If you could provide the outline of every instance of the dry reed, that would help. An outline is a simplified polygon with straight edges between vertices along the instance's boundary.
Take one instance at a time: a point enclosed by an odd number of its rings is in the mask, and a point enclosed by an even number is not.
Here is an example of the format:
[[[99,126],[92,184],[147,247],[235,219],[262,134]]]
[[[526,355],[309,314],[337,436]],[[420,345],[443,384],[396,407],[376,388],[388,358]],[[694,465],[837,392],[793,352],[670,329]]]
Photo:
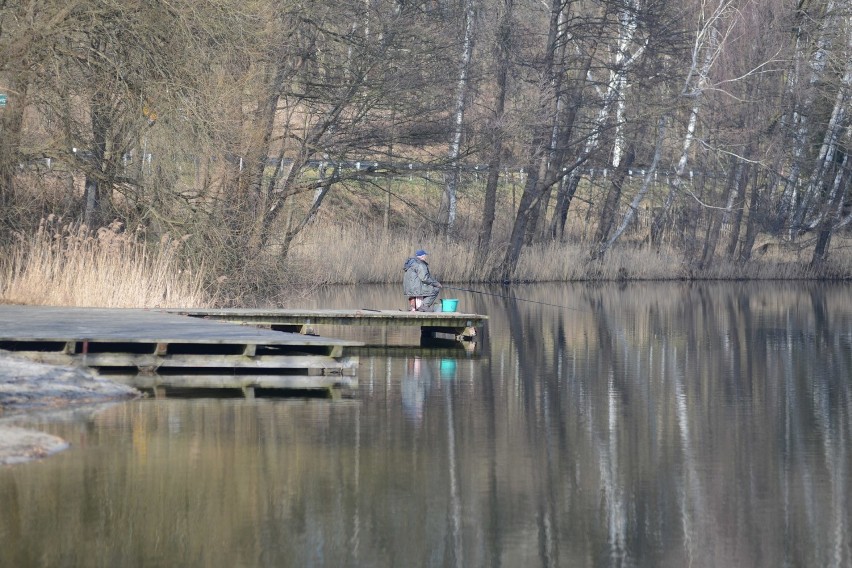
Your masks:
[[[424,232],[405,228],[387,232],[380,227],[351,223],[339,226],[325,219],[302,233],[292,248],[287,263],[292,273],[298,273],[303,281],[320,285],[401,282],[403,262],[417,249],[423,248],[431,253],[430,264],[434,277],[447,282],[479,282],[492,280],[505,254],[505,244],[496,244],[486,254],[477,249],[470,238],[453,238]],[[590,249],[588,243],[568,242],[547,242],[524,247],[512,280],[526,282],[540,282],[709,279],[714,280],[767,279],[811,279],[848,277],[852,250],[838,237],[828,264],[817,271],[809,266],[810,250],[794,251],[779,249],[768,258],[762,252],[744,264],[720,258],[706,268],[697,268],[689,263],[678,249],[667,244],[657,247],[633,242],[615,245],[602,260],[590,260]]]
[[[322,223],[305,232],[293,246],[288,260],[307,280],[321,284],[387,283],[401,281],[403,264],[417,248],[430,251],[430,266],[435,277],[445,282],[474,282],[492,279],[505,254],[505,245],[495,245],[485,254],[467,241],[435,235],[419,238],[408,232],[389,234],[382,229],[362,225],[332,226]],[[616,247],[607,256],[604,262],[589,261],[589,251],[581,244],[550,242],[525,247],[513,279],[519,281],[546,281],[678,279],[683,277],[683,261],[674,250],[665,247],[660,251],[632,246]]]
[[[279,258],[271,248],[266,255],[245,256],[240,250],[225,251],[208,239],[192,244],[219,258],[242,253],[241,262],[212,281],[203,271],[187,269],[186,258],[194,258],[185,245],[186,238],[174,239],[167,236],[153,245],[147,242],[143,231],[126,231],[119,222],[93,231],[76,224],[64,224],[52,215],[31,235],[17,235],[17,242],[0,262],[0,302],[57,305],[120,307],[201,307],[213,305],[238,306],[280,304],[318,286],[337,284],[400,283],[404,261],[419,247],[430,251],[433,276],[447,283],[484,282],[492,280],[505,255],[505,234],[487,253],[476,248],[472,234],[450,236],[437,234],[421,223],[386,229],[350,219],[346,224],[320,218],[297,236],[286,259]],[[718,258],[709,267],[695,268],[672,246],[653,247],[635,241],[614,246],[603,260],[590,260],[590,246],[574,234],[571,242],[547,242],[525,247],[512,280],[527,282],[545,282],[698,279],[808,279],[848,277],[852,247],[840,234],[834,239],[829,263],[818,270],[809,267],[810,251],[807,246],[792,250],[781,243],[756,246],[754,257],[744,264]],[[207,281],[217,290],[215,299],[203,286]]]
[[[0,302],[24,304],[96,307],[203,307],[211,304],[203,288],[203,273],[182,268],[179,253],[184,239],[162,238],[157,246],[147,244],[142,231],[126,232],[119,221],[94,231],[80,224],[63,224],[60,218],[51,215],[41,223],[35,235],[19,235],[17,243],[0,265]]]

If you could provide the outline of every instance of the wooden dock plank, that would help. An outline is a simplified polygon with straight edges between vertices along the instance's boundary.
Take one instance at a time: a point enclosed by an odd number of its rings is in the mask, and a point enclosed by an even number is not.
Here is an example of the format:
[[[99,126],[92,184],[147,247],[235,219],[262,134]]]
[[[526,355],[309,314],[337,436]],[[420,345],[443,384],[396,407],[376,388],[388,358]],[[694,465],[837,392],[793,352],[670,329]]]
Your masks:
[[[358,346],[360,342],[297,334],[286,334],[249,326],[229,325],[225,322],[198,318],[189,319],[163,310],[52,307],[34,306],[0,305],[0,341],[84,341],[116,341],[146,343],[169,343],[220,344],[234,342],[245,344],[286,345],[292,346],[345,345]]]
[[[296,309],[257,309],[223,308],[221,309],[186,309],[168,310],[169,312],[207,320],[215,320],[244,325],[262,326],[285,332],[305,333],[308,327],[314,325],[324,325],[396,327],[419,327],[423,336],[433,336],[437,333],[451,336],[460,341],[473,339],[476,335],[476,328],[489,319],[485,315],[456,312],[415,312],[396,310],[357,309],[353,310],[331,309],[314,310]]]
[[[278,371],[285,375],[307,375],[316,377],[317,384],[325,384],[324,375],[354,377],[357,371],[358,356],[343,356],[343,348],[363,346],[363,342],[288,333],[176,315],[157,310],[90,308],[72,308],[0,305],[0,348],[39,361],[57,364],[75,364],[98,368],[134,367],[148,372],[168,368],[227,372],[234,369],[244,374],[254,369],[269,374]]]
[[[489,316],[456,312],[413,312],[398,310],[352,309],[318,309],[314,310],[298,309],[260,309],[222,308],[220,309],[168,309],[169,313],[192,316],[197,318],[251,325],[358,325],[383,326],[411,326],[464,327],[475,326],[487,320]]]

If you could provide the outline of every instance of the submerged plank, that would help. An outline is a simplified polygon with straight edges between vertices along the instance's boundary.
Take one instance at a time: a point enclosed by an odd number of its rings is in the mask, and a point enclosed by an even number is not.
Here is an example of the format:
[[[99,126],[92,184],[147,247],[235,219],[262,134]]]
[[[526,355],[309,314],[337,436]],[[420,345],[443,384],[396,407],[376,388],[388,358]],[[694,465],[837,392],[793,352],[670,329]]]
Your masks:
[[[344,376],[282,375],[229,375],[211,374],[189,375],[132,374],[120,375],[109,375],[110,379],[138,389],[154,389],[158,387],[171,388],[219,388],[242,389],[246,388],[287,390],[304,389],[357,388],[357,378]]]
[[[120,352],[112,353],[96,353],[71,355],[58,352],[32,351],[15,351],[16,355],[22,356],[37,362],[61,365],[77,365],[102,368],[113,367],[135,367],[144,369],[177,368],[217,368],[224,369],[239,368],[293,370],[317,370],[328,373],[345,373],[354,374],[358,364],[358,358],[353,356],[335,357],[312,355],[258,356],[251,357],[236,355],[173,355],[159,356]]]

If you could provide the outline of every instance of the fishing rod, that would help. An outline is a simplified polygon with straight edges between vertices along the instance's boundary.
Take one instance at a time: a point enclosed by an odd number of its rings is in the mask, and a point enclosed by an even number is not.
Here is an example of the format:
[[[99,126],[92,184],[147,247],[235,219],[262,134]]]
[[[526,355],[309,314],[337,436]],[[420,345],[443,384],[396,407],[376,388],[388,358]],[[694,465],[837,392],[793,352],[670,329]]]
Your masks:
[[[547,306],[579,311],[588,311],[583,309],[554,304],[538,301],[525,299],[511,296],[493,293],[470,289],[455,287],[447,285],[441,287],[450,289],[468,292],[499,297],[502,298],[539,304]]]

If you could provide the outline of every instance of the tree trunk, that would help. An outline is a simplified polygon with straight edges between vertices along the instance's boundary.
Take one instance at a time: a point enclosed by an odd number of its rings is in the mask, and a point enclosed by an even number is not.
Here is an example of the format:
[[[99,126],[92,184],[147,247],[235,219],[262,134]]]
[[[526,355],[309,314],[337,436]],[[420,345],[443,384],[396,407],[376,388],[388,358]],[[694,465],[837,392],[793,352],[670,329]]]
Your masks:
[[[807,217],[812,208],[819,207],[820,203],[814,204],[824,192],[826,181],[832,170],[837,165],[836,161],[838,150],[838,144],[843,133],[846,129],[847,84],[852,80],[852,65],[850,65],[844,80],[844,85],[838,90],[834,108],[828,125],[806,190],[794,213],[791,223],[792,227],[798,232],[806,228]],[[810,225],[815,226],[821,224],[819,218]]]
[[[810,265],[813,268],[818,268],[823,265],[828,255],[828,251],[835,224],[841,213],[844,199],[844,189],[848,184],[850,178],[846,167],[848,163],[848,154],[844,154],[841,166],[836,173],[831,195],[820,222],[817,240]]]
[[[500,16],[496,48],[496,87],[497,91],[493,121],[490,134],[492,138],[491,143],[488,177],[486,182],[482,221],[479,236],[479,248],[485,255],[490,247],[496,208],[496,196],[499,180],[503,148],[503,122],[508,82],[508,77],[511,37],[511,27],[514,4],[514,0],[503,0],[503,10]]]
[[[526,182],[520,199],[512,231],[503,262],[498,268],[497,278],[504,282],[511,281],[519,259],[526,233],[530,210],[539,196],[539,173],[534,161],[530,167]]]
[[[555,206],[554,216],[551,225],[551,238],[560,240],[564,239],[564,232],[567,219],[567,215],[573,198],[576,192],[580,180],[580,176],[579,172],[575,170],[571,175],[561,181],[557,195],[557,200]]]
[[[662,153],[663,143],[665,136],[665,128],[666,116],[661,116],[658,121],[655,150],[652,162],[644,177],[642,185],[637,193],[632,200],[628,209],[618,227],[608,240],[600,245],[595,255],[593,255],[593,260],[602,258],[617,240],[624,232],[634,217],[640,205],[648,191],[656,173],[659,161]]]
[[[848,130],[848,117],[849,93],[852,86],[852,60],[847,60],[844,73],[840,80],[831,114],[807,189],[792,219],[792,227],[801,230],[824,225],[822,216],[833,216],[832,204],[838,191],[836,187],[826,192],[827,179],[838,166],[838,158],[843,151],[841,147],[841,138]],[[848,30],[846,37],[846,54],[852,53],[852,30]],[[808,222],[807,217],[812,208],[819,212],[812,221]],[[819,203],[820,196],[827,202],[828,206]],[[842,162],[846,162],[846,157],[843,153]]]
[[[632,0],[618,13],[619,25],[619,34],[611,69],[606,83],[607,87],[602,97],[601,106],[597,114],[592,131],[584,146],[579,162],[583,161],[595,151],[600,144],[602,131],[613,121],[611,116],[615,108],[614,129],[615,133],[611,156],[613,166],[617,171],[622,159],[623,147],[623,127],[625,108],[625,92],[628,86],[627,76],[630,69],[645,50],[644,44],[631,53],[630,49],[634,39],[637,23],[638,6]],[[554,214],[550,226],[550,233],[554,238],[557,233],[561,239],[564,235],[564,228],[570,203],[579,183],[579,174],[572,170],[567,183],[560,183]],[[580,101],[575,100],[570,109],[567,130],[570,133],[577,115],[577,109],[580,105]],[[583,72],[577,76],[583,81],[590,73],[594,49],[585,58]],[[567,137],[563,137],[563,146],[568,144]]]
[[[739,251],[737,262],[741,264],[750,261],[753,246],[757,236],[757,232],[761,225],[758,221],[762,216],[766,215],[766,211],[763,210],[761,202],[761,193],[760,168],[751,168],[754,172],[754,179],[752,183],[749,200],[748,213],[746,220],[746,228]]]
[[[553,102],[551,108],[550,144],[547,151],[542,156],[542,173],[540,178],[544,180],[555,179],[564,159],[568,136],[564,132],[570,133],[571,125],[564,120],[563,115],[565,111],[565,93],[563,89],[565,71],[565,51],[567,43],[565,39],[565,28],[566,12],[564,4],[557,0],[552,4],[548,42],[550,54],[546,60],[545,76],[547,77],[553,96]],[[539,221],[547,216],[547,209],[554,184],[548,182],[543,189],[543,194],[536,205],[530,213],[530,219],[527,231],[526,241],[530,244],[536,240]]]
[[[549,143],[541,156],[539,166],[540,194],[530,210],[525,239],[526,244],[532,244],[536,239],[540,219],[545,216],[553,185],[558,182],[557,173],[561,168],[565,153],[564,149],[560,151],[559,146],[566,146],[567,142],[559,144],[564,138],[563,131],[570,130],[564,123],[563,114],[565,110],[563,87],[564,66],[566,43],[565,38],[566,6],[562,0],[553,0],[551,7],[551,14],[546,52],[543,63],[542,77],[547,83],[547,91],[550,95],[546,114],[550,117],[548,132]]]
[[[575,169],[567,176],[562,176],[558,183],[553,216],[550,223],[549,232],[551,239],[562,239],[564,235],[564,229],[569,209],[580,180],[580,173]],[[560,155],[563,156],[568,145],[582,104],[582,89],[591,68],[593,58],[591,53],[586,56],[582,72],[578,74],[573,96],[568,105],[567,114],[560,143]],[[560,165],[565,160],[561,158]]]
[[[635,145],[631,144],[613,175],[610,188],[605,197],[600,216],[597,232],[595,238],[595,246],[599,248],[601,244],[608,240],[617,212],[623,188],[624,181],[630,168],[635,160]]]
[[[9,211],[8,207],[11,203],[14,192],[14,178],[20,158],[20,149],[21,131],[23,120],[23,110],[26,105],[26,98],[25,93],[27,86],[24,81],[13,82],[8,83],[9,96],[6,107],[0,113],[0,208],[4,211]]]
[[[548,148],[541,155],[538,165],[536,195],[527,214],[526,227],[523,242],[527,245],[533,244],[535,235],[535,231],[541,211],[542,202],[549,193],[551,185],[546,183],[550,173],[549,162],[550,148]]]
[[[730,208],[726,206],[726,208],[721,210],[716,208],[709,209],[711,218],[706,235],[699,267],[705,269],[712,265],[721,232],[722,226],[727,222],[727,218]],[[724,195],[724,201],[729,204],[735,188],[742,173],[742,169],[736,157],[732,157],[728,178],[725,184]]]
[[[732,215],[733,219],[731,223],[730,236],[726,250],[726,254],[727,258],[732,259],[736,258],[736,252],[739,240],[744,212],[746,189],[750,175],[750,167],[748,163],[743,163],[739,165],[743,171],[740,175],[737,181],[735,207],[729,209],[728,215]]]
[[[550,144],[552,137],[553,122],[547,121],[547,126],[540,125],[535,128],[532,142],[529,146],[528,177],[520,200],[508,246],[502,263],[497,269],[499,280],[510,281],[517,266],[521,251],[527,237],[531,216],[541,197],[545,188],[542,178],[547,172],[547,159],[551,151]],[[549,80],[557,50],[556,42],[558,34],[561,11],[564,7],[562,0],[552,0],[548,40],[542,65],[542,77],[547,81],[540,94],[540,116],[543,123],[552,114],[549,110],[555,100],[548,91],[552,84]]]
[[[93,228],[101,221],[100,216],[104,196],[104,191],[110,189],[112,182],[111,167],[109,163],[113,158],[109,141],[113,123],[111,112],[109,96],[98,91],[93,97],[90,105],[92,136],[92,146],[87,155],[81,157],[86,165],[86,177],[84,197],[84,222],[89,228]]]

